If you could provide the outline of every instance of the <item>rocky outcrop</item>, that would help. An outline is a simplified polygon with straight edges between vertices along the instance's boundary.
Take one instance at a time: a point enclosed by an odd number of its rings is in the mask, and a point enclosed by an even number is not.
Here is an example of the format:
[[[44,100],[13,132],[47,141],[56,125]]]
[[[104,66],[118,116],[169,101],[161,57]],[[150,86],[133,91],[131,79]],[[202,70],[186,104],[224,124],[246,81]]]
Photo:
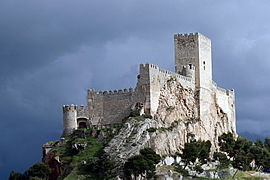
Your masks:
[[[133,155],[138,154],[140,149],[144,147],[150,147],[155,150],[157,154],[164,155],[175,154],[176,152],[180,152],[188,138],[192,138],[204,140],[210,140],[212,144],[212,152],[218,148],[218,136],[225,132],[229,131],[235,133],[232,124],[229,122],[228,117],[218,105],[215,101],[214,94],[213,95],[213,101],[209,116],[207,119],[201,119],[198,115],[199,104],[198,103],[198,92],[185,88],[178,82],[174,79],[169,79],[165,85],[160,90],[160,96],[156,113],[152,119],[140,117],[129,118],[120,132],[108,145],[104,150],[107,152],[118,161],[123,163],[127,158]]]
[[[202,166],[203,171],[204,172],[200,173],[193,170],[192,171],[192,167],[186,168],[187,172],[188,170],[189,178],[186,178],[181,174],[175,171],[174,171],[172,166],[161,166],[157,167],[156,173],[157,177],[157,180],[176,180],[189,179],[192,177],[202,178],[217,179],[227,179],[234,176],[237,171],[237,170],[231,167],[231,168],[224,169],[220,170],[216,169],[216,163],[212,163],[210,164],[206,164]]]
[[[49,180],[57,180],[59,176],[61,176],[63,173],[63,171],[61,163],[58,156],[56,156],[54,152],[50,152],[46,154],[46,155],[43,159],[43,163],[44,163],[49,166],[50,170],[50,173]]]

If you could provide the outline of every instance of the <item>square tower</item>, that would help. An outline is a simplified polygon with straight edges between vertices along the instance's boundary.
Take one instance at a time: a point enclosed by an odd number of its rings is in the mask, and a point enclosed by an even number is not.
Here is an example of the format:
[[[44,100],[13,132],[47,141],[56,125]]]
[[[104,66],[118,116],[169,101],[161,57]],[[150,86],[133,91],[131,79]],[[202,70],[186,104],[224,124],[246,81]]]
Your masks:
[[[175,49],[175,72],[183,75],[183,68],[184,66],[188,67],[191,64],[195,66],[195,78],[196,88],[207,88],[211,87],[212,81],[212,71],[211,48],[211,40],[208,38],[199,33],[194,33],[196,34],[190,33],[192,34],[178,34],[174,35]]]

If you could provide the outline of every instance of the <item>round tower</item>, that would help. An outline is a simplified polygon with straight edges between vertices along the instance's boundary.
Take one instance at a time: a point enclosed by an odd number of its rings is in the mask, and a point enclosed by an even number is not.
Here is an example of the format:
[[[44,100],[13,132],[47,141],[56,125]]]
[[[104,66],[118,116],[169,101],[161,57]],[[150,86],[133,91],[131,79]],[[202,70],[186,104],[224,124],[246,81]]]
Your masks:
[[[62,137],[65,137],[69,135],[73,132],[73,130],[77,129],[77,113],[78,107],[72,104],[71,106],[67,105],[64,105],[63,108],[63,132]]]

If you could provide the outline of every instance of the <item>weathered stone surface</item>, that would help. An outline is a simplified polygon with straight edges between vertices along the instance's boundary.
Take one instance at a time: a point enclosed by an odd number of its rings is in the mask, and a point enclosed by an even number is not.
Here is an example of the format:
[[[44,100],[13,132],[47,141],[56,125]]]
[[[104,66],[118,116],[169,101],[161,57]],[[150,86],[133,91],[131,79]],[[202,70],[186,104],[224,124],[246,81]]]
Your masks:
[[[208,140],[212,141],[212,152],[218,148],[218,137],[221,133],[229,131],[235,133],[234,128],[227,118],[227,114],[223,112],[221,108],[217,104],[213,102],[214,106],[210,116],[206,120],[204,119],[196,118],[198,106],[196,102],[196,93],[191,89],[186,89],[175,79],[170,79],[160,90],[160,94],[159,103],[156,114],[154,115],[154,119],[143,119],[142,117],[130,118],[121,130],[118,136],[115,137],[108,145],[105,149],[105,151],[110,153],[113,157],[122,163],[129,157],[133,155],[138,154],[140,149],[144,147],[152,147],[158,154],[163,155],[175,154],[176,152],[180,152],[188,138],[188,134],[195,134],[195,139]],[[147,130],[150,128],[155,128],[154,132]]]

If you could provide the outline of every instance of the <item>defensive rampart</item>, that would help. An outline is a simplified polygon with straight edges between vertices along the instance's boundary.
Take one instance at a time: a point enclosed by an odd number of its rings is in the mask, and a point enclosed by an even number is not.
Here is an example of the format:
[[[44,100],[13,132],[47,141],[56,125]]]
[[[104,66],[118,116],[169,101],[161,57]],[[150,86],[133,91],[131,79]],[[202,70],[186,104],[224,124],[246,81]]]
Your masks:
[[[233,127],[233,129],[236,129],[235,124],[236,124],[235,115],[235,95],[234,90],[226,90],[217,86],[215,82],[213,82],[214,91],[215,91],[216,102],[219,107],[220,107],[223,112],[227,114],[228,118],[229,119],[230,119],[228,126],[229,127]],[[228,129],[225,130],[228,131]]]
[[[122,90],[122,89],[118,90],[102,91],[97,92],[93,89],[89,89],[88,92],[88,115],[91,120],[93,126],[94,125],[105,125],[112,124],[121,123],[123,118],[130,114],[131,107],[134,101],[133,99],[134,97],[134,92],[132,88],[130,88],[129,91],[126,89]]]
[[[160,90],[165,84],[166,83],[171,80],[174,80],[178,82],[185,88],[189,88],[194,89],[195,87],[195,77],[188,77],[166,70],[158,67],[157,65],[146,63],[145,65],[143,64],[140,65],[140,77],[142,76],[148,76],[148,78],[144,77],[144,80],[149,81],[144,84],[149,84],[147,92],[149,93],[149,100],[150,112],[148,113],[155,114],[156,111],[158,107],[158,102],[160,94]]]

